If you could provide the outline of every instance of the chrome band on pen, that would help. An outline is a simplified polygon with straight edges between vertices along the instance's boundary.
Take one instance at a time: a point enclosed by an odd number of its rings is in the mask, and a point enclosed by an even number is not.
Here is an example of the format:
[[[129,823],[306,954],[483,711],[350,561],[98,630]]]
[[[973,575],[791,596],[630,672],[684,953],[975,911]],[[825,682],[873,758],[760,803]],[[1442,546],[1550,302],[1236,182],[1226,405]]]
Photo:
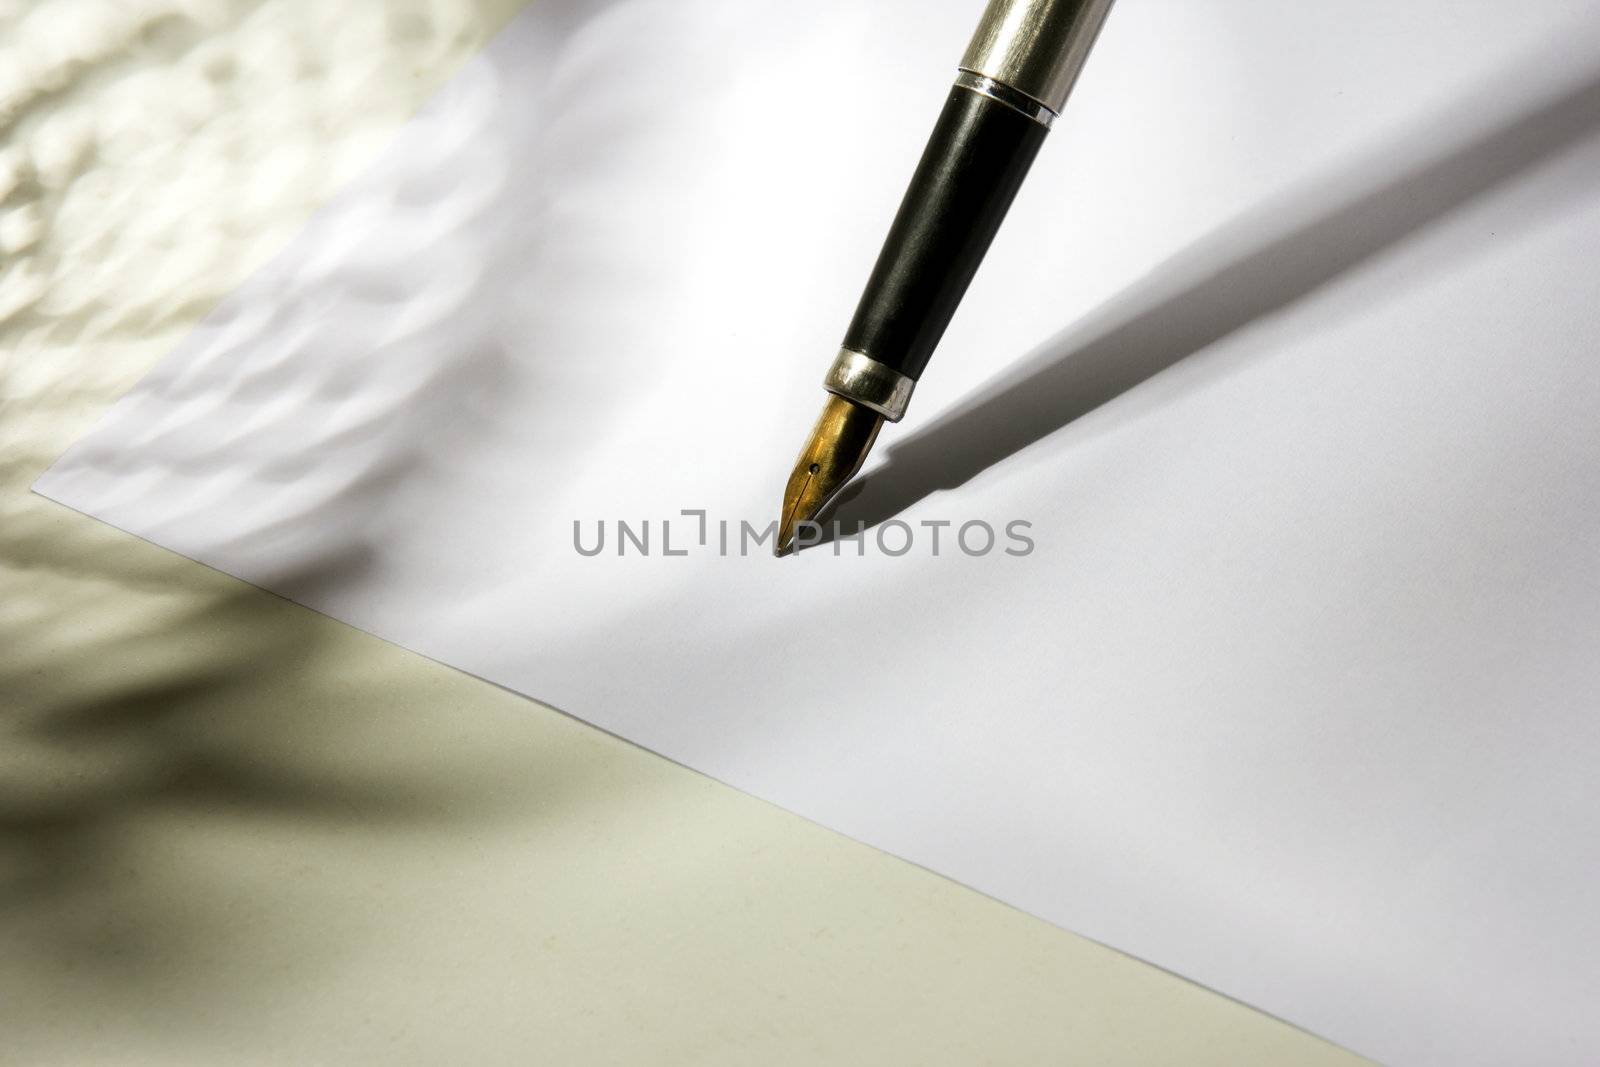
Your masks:
[[[955,80],[955,87],[964,89],[992,99],[1020,113],[1048,129],[1056,118],[1055,113],[1028,95],[976,72],[961,70]]]
[[[904,416],[915,385],[915,380],[861,353],[842,348],[822,382],[827,391],[878,413],[891,422],[899,422]]]
[[[959,68],[990,79],[1042,104],[1051,112],[1060,114],[1112,4],[1112,0],[991,0]]]

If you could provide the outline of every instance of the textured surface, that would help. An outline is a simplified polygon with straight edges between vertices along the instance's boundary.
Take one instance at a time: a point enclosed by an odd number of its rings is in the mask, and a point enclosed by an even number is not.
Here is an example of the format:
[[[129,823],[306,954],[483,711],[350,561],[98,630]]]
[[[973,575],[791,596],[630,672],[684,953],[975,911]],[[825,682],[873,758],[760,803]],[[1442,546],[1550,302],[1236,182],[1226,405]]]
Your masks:
[[[717,785],[592,730],[27,494],[36,475],[383,144],[398,122],[512,11],[512,2],[22,2],[0,3],[0,872],[0,1061],[14,1064],[524,1062],[841,1063],[1353,1064],[1358,1061],[1275,1022]]]

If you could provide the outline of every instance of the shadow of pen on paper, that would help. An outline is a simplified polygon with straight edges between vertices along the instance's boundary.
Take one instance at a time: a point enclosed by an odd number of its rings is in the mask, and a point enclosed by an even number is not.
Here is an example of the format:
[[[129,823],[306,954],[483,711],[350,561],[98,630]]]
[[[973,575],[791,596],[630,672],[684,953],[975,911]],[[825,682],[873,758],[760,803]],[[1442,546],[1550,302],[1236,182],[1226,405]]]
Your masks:
[[[875,528],[941,490],[952,490],[1188,357],[1316,291],[1418,232],[1600,130],[1600,69],[1578,83],[1475,135],[1419,158],[1409,138],[1397,139],[1294,199],[1313,203],[1273,204],[1247,213],[1185,249],[962,405],[891,445],[885,462],[843,493],[826,530]],[[1494,105],[1476,98],[1444,117],[1477,116]],[[1428,123],[1427,129],[1460,128],[1458,120]],[[1397,169],[1394,158],[1413,161]]]

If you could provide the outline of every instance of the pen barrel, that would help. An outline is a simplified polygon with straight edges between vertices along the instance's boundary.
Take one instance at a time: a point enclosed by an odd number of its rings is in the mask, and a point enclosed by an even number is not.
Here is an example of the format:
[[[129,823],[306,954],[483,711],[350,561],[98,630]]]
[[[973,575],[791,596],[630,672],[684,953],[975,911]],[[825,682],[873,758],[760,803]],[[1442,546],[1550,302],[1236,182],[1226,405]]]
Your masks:
[[[989,96],[959,86],[951,91],[889,232],[842,345],[847,353],[858,353],[910,379],[918,379],[942,337],[1047,134],[1047,125]]]
[[[1112,0],[991,0],[961,63],[961,69],[982,75],[1039,101],[1052,112],[1060,114],[1112,5]]]
[[[994,0],[988,6],[890,230],[825,387],[898,421],[914,386],[943,335],[1034,160],[1055,115],[1064,106],[1113,0]]]

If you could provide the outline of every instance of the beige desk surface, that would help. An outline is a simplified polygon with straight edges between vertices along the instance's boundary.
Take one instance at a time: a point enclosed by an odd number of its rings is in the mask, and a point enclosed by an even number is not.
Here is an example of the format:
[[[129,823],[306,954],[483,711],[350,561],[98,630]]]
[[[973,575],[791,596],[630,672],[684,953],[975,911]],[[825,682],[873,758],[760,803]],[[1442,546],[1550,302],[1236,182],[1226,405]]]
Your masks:
[[[203,313],[279,245],[516,7],[516,0],[267,0],[0,0],[0,879],[0,1062],[21,1064],[182,1063],[1063,1063],[1147,1065],[1355,1064],[1360,1061],[1282,1024],[698,776],[535,704],[453,672],[29,495],[28,484]]]

